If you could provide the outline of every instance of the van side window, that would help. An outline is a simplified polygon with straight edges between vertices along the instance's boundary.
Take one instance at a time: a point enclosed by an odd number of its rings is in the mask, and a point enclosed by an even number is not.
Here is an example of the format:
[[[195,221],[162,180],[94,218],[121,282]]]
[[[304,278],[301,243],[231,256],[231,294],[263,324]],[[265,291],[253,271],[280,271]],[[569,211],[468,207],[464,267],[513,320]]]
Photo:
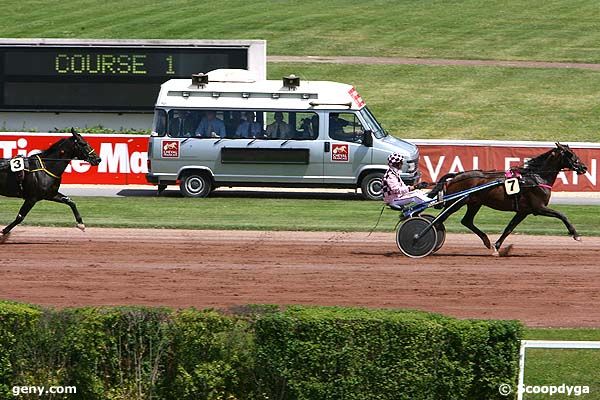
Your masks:
[[[227,131],[224,119],[224,111],[208,110],[202,113],[202,116],[194,132],[194,137],[207,138],[227,138]]]
[[[280,139],[284,140],[288,139],[292,139],[292,129],[288,122],[290,113],[286,113],[279,111],[273,112],[267,112],[267,123],[265,131],[267,138],[272,139]]]
[[[329,135],[331,139],[348,142],[361,143],[363,138],[364,128],[354,113],[341,113],[331,112],[329,115]]]
[[[172,137],[193,137],[199,120],[200,115],[199,111],[176,109],[169,111],[167,129],[168,135]]]
[[[289,112],[275,111],[266,113],[266,123],[265,134],[268,139],[288,140],[292,139],[297,140],[313,140],[317,138],[319,134],[319,118],[317,114],[313,112]]]
[[[318,114],[311,112],[296,113],[296,118],[297,122],[296,127],[295,136],[297,139],[301,139],[314,140],[318,138],[319,134],[319,118]]]
[[[155,111],[153,123],[152,132],[158,134],[158,136],[163,136],[166,134],[167,114],[164,110],[160,109],[156,109]]]
[[[257,121],[257,113],[253,111],[243,111],[239,117],[237,127],[235,131],[234,138],[245,138],[249,139],[264,138],[263,126],[261,122]],[[262,113],[258,113],[258,117],[262,119]],[[235,113],[240,114],[239,111]]]
[[[160,128],[163,135],[167,133],[170,137],[217,138],[237,139],[314,140],[319,136],[319,116],[313,112],[269,111],[255,110],[204,110],[172,109],[166,115],[164,111],[157,110],[155,117],[155,125]]]

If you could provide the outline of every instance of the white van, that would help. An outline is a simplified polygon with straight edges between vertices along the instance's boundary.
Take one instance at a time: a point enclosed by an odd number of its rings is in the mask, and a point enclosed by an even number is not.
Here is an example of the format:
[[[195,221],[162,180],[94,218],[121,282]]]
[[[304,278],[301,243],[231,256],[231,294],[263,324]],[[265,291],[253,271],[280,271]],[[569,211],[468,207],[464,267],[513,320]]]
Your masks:
[[[218,186],[255,186],[342,188],[360,188],[366,199],[380,199],[382,195],[381,179],[387,167],[387,156],[395,151],[405,155],[402,177],[409,185],[419,179],[418,163],[419,153],[415,145],[389,135],[379,124],[353,86],[340,83],[323,81],[302,81],[292,76],[277,80],[256,81],[246,70],[216,70],[205,74],[194,75],[191,80],[175,79],[163,83],[157,100],[153,128],[148,150],[149,168],[147,180],[163,189],[169,184],[179,183],[182,194],[191,197],[206,197]]]

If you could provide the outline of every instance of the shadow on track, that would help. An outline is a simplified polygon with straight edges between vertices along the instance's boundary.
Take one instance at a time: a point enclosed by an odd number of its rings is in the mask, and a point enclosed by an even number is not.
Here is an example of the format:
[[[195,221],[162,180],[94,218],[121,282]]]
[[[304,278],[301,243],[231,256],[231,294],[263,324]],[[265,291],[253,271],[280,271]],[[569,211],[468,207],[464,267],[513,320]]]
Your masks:
[[[347,200],[364,201],[360,193],[348,192],[295,192],[282,190],[282,191],[241,190],[217,190],[210,194],[209,198],[247,198],[270,199],[303,199],[326,200]],[[156,189],[122,189],[117,194],[118,196],[129,197],[155,197],[178,198],[184,198],[178,190],[166,190],[158,196]]]

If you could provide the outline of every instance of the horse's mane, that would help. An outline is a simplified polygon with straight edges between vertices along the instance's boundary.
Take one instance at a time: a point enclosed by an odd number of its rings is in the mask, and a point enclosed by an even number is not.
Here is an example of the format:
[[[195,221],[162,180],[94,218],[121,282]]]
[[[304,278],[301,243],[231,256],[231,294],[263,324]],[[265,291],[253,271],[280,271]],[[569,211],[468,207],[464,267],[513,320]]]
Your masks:
[[[524,163],[524,165],[517,168],[522,171],[537,171],[541,169],[545,164],[549,156],[553,153],[554,149],[553,149],[531,159]]]
[[[71,138],[63,138],[58,141],[54,143],[48,148],[46,150],[42,151],[41,155],[45,155],[44,156],[58,152],[63,143],[70,139]]]

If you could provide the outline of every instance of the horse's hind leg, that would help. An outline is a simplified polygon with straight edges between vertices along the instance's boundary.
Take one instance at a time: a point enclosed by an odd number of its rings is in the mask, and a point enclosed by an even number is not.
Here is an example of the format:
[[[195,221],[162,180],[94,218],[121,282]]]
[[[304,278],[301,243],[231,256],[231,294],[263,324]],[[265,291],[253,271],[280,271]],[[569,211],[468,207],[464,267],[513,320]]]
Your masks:
[[[464,216],[461,221],[462,224],[480,237],[484,244],[488,249],[491,249],[491,244],[489,239],[487,235],[474,225],[474,218],[480,209],[482,205],[480,204],[467,204],[467,210]]]
[[[569,233],[576,241],[580,241],[581,239],[580,235],[577,232],[575,228],[570,222],[565,215],[555,210],[551,209],[547,207],[542,207],[534,212],[534,215],[539,215],[557,218],[561,220],[567,228]]]
[[[517,213],[511,220],[500,237],[495,243],[494,246],[495,254],[496,254],[504,241],[516,227],[518,225],[527,217],[528,213]]]
[[[85,230],[85,226],[83,222],[82,218],[78,210],[74,201],[67,196],[60,193],[57,193],[54,197],[48,200],[55,202],[68,205],[71,209],[76,220],[77,224],[77,228],[83,231]]]
[[[22,205],[16,218],[13,222],[8,225],[1,231],[3,240],[0,241],[5,241],[8,236],[11,230],[16,226],[22,222],[33,207],[36,203],[36,201],[30,200],[25,200],[24,204]]]

